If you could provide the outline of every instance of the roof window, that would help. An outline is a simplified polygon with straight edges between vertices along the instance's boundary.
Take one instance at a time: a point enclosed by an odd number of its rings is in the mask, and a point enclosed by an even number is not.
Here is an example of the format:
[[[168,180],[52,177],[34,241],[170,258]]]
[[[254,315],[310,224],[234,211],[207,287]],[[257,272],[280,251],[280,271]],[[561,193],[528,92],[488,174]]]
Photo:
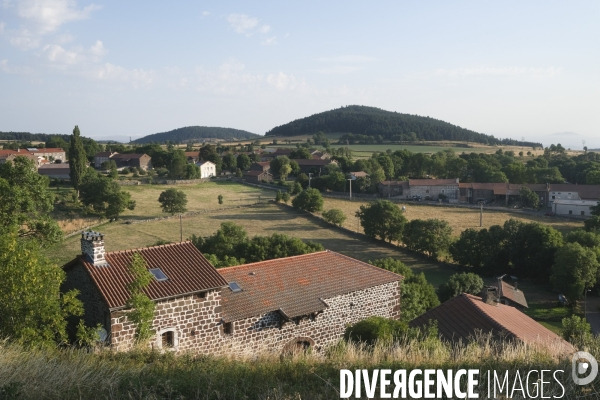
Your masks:
[[[166,275],[164,273],[160,268],[152,268],[154,269],[149,269],[149,272],[154,276],[157,281],[164,281],[168,279]]]
[[[229,288],[235,293],[240,292],[242,291],[241,287],[235,282],[230,282],[229,284]]]

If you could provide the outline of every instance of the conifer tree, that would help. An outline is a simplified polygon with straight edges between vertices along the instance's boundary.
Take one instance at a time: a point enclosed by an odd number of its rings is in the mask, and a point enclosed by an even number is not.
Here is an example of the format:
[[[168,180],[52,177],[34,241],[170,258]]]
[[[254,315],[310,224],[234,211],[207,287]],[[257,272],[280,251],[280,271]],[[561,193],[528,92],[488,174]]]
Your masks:
[[[82,183],[87,167],[87,156],[80,136],[80,132],[77,124],[73,130],[73,134],[71,138],[69,150],[69,158],[70,178],[73,185],[79,196],[79,189]]]

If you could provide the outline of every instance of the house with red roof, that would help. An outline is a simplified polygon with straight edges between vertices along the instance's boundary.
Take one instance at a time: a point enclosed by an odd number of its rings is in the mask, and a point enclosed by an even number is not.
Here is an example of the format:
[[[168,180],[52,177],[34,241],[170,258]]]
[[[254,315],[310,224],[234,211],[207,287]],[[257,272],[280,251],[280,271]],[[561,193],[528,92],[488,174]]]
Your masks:
[[[572,345],[516,308],[502,303],[494,291],[488,291],[483,297],[479,297],[464,293],[421,315],[408,324],[412,327],[424,327],[432,321],[436,321],[439,335],[446,341],[467,343],[475,339],[477,335],[488,334],[497,340],[521,342],[531,346],[543,348],[555,355],[573,354],[575,350]]]
[[[83,232],[81,239],[81,254],[63,267],[67,276],[63,290],[78,289],[85,309],[84,320],[87,326],[103,326],[102,336],[113,349],[124,351],[131,349],[135,342],[135,325],[128,318],[128,284],[134,279],[127,270],[134,254],[140,254],[154,278],[144,292],[156,304],[153,323],[154,336],[150,341],[151,348],[181,352],[188,351],[200,354],[250,354],[262,351],[279,352],[310,347],[319,352],[341,338],[347,326],[371,316],[398,318],[400,314],[400,275],[379,268],[331,251],[325,251],[225,268],[215,269],[190,241],[123,251],[105,252],[104,235],[94,232]]]

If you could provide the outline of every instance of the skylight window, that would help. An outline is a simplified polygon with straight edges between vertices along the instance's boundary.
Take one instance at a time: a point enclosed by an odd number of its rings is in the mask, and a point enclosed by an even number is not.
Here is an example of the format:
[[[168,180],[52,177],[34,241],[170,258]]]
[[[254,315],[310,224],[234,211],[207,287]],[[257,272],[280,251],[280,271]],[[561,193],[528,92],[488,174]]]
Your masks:
[[[149,269],[149,272],[153,274],[153,275],[157,281],[164,281],[168,279],[166,275],[164,273],[160,268],[155,268],[153,269]]]
[[[229,282],[229,287],[234,293],[243,291],[242,290],[241,287],[235,282],[231,282],[230,284]]]

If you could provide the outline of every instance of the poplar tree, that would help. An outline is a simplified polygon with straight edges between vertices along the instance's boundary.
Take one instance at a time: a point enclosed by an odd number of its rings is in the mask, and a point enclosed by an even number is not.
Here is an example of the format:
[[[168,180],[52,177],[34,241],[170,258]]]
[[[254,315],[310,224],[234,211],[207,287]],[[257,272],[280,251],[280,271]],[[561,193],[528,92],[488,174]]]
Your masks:
[[[70,179],[78,195],[80,187],[83,181],[83,177],[87,168],[87,156],[80,136],[80,132],[77,124],[73,130],[73,134],[71,138],[69,150],[69,157]]]

